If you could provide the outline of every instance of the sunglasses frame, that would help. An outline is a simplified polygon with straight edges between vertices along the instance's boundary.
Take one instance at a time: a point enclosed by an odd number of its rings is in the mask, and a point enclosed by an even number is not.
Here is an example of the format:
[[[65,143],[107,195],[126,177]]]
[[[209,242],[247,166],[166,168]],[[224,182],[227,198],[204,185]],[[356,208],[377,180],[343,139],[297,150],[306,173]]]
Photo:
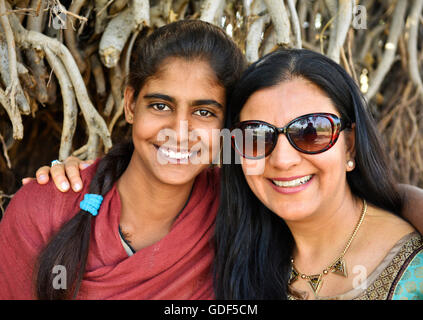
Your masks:
[[[334,114],[330,113],[311,113],[303,115],[292,120],[285,126],[280,128],[261,120],[249,120],[240,122],[235,125],[232,129],[241,129],[241,126],[251,124],[257,124],[266,125],[274,131],[276,136],[273,140],[273,144],[270,150],[261,156],[253,157],[244,155],[238,148],[235,141],[235,137],[232,135],[232,147],[243,157],[247,159],[261,159],[266,157],[270,155],[273,151],[276,146],[278,139],[280,134],[285,134],[289,142],[293,148],[302,153],[309,154],[318,154],[324,152],[328,150],[335,144],[339,137],[341,131],[347,128],[351,128],[351,122],[346,121]],[[315,116],[320,116],[325,118],[329,120],[331,124],[332,128],[332,132],[331,139],[326,147],[321,150],[315,151],[307,151],[300,148],[295,144],[288,133],[289,127],[294,123],[304,118],[312,117]]]

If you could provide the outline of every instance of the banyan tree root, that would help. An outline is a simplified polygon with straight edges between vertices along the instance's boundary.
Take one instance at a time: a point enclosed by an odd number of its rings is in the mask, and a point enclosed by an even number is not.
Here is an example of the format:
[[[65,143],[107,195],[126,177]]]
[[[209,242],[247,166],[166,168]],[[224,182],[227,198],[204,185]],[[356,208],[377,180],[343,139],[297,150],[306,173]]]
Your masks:
[[[284,1],[272,0],[264,0],[267,7],[276,32],[277,44],[281,46],[290,46],[291,41],[290,38],[290,32],[291,28],[287,11],[285,6]]]
[[[6,82],[7,87],[5,92],[9,99],[11,107],[14,109],[17,103],[19,109],[21,113],[26,114],[30,114],[30,109],[26,99],[25,99],[21,85],[18,76],[17,66],[16,47],[12,29],[10,25],[9,19],[6,13],[6,7],[5,0],[0,0],[0,23],[6,40],[8,51],[7,59],[8,63],[8,67],[9,75],[2,75],[3,80]]]
[[[261,42],[262,33],[264,32],[266,24],[269,24],[270,18],[266,10],[266,6],[262,0],[256,0],[251,4],[249,19],[252,20],[250,24],[246,40],[246,55],[247,61],[251,63],[259,59],[259,50]]]
[[[398,42],[400,36],[403,30],[404,24],[404,20],[408,1],[404,1],[398,0],[396,4],[391,24],[389,31],[389,36],[387,41],[385,45],[385,50],[382,59],[379,63],[377,69],[371,77],[370,82],[370,86],[365,96],[367,100],[370,100],[378,91],[386,75],[390,69],[393,63],[395,58],[395,54],[397,50]]]
[[[225,4],[225,0],[205,0],[202,5],[201,12],[200,20],[205,21],[211,23],[217,23],[219,18],[222,14]]]
[[[56,75],[60,84],[63,102],[63,113],[64,117],[59,154],[59,160],[63,160],[71,155],[72,145],[72,140],[75,132],[77,120],[77,105],[74,92],[73,87],[65,68],[60,60],[55,57],[53,53],[49,48],[45,48],[46,56],[49,63]]]
[[[110,148],[112,144],[109,131],[103,118],[98,113],[94,107],[90,99],[86,88],[80,73],[73,57],[67,48],[61,43],[55,39],[46,36],[38,32],[29,31],[22,27],[19,21],[14,14],[10,14],[10,20],[13,27],[15,38],[20,45],[26,48],[35,48],[41,50],[49,49],[54,54],[54,58],[60,59],[60,61],[63,65],[75,91],[75,95],[82,112],[84,118],[86,122],[89,136],[87,146],[87,156],[91,158],[95,158],[97,154],[98,140],[97,136],[101,137],[105,147]]]
[[[334,0],[326,0],[330,9],[334,16],[331,32],[329,46],[327,54],[330,58],[339,63],[340,60],[341,50],[344,44],[351,23],[352,17],[352,13],[353,9],[351,0],[339,0],[337,4]]]
[[[13,86],[12,78],[10,71],[11,67],[9,61],[8,45],[6,41],[3,41],[1,31],[2,33],[2,28],[0,28],[0,77],[6,85],[6,90],[7,98],[9,102],[7,105],[9,105],[14,109],[18,109],[21,113],[28,114],[30,109],[28,102],[20,85],[19,80],[15,80],[15,83],[19,83],[19,86]],[[20,63],[16,61],[16,72],[19,76],[19,72],[18,70]],[[17,121],[16,117],[12,122]],[[24,136],[19,133],[17,136]],[[14,87],[14,92],[10,91]],[[13,114],[15,112],[10,112]]]
[[[68,15],[66,21],[66,27],[64,30],[64,36],[66,45],[70,51],[74,58],[78,66],[80,73],[83,74],[87,67],[85,60],[85,58],[82,54],[78,47],[76,36],[75,28],[74,23],[75,25],[75,19],[73,15]],[[84,0],[73,0],[69,8],[69,12],[71,12],[76,15],[78,15],[82,7],[86,1]]]
[[[295,6],[295,1],[293,0],[287,0],[288,7],[290,14],[291,21],[295,38],[295,48],[302,48],[301,29],[299,17]]]
[[[119,61],[121,53],[130,35],[133,31],[140,30],[145,26],[150,26],[150,9],[148,0],[132,0],[132,5],[123,11],[109,22],[101,38],[99,46],[99,52],[101,60],[106,67],[111,68],[115,66]]]
[[[418,53],[417,49],[418,41],[418,33],[419,19],[422,12],[423,6],[423,0],[414,0],[408,19],[409,29],[408,49],[409,59],[409,70],[410,76],[413,82],[417,87],[420,94],[420,99],[423,104],[423,85],[421,76],[419,70]]]

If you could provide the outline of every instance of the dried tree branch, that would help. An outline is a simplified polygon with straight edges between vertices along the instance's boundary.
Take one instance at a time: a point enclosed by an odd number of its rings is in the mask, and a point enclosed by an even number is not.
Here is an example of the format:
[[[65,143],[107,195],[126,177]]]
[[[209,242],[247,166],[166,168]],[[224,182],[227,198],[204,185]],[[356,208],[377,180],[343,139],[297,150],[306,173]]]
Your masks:
[[[2,37],[4,33],[0,25],[0,77],[3,81],[6,86],[9,90],[5,92],[10,100],[10,95],[8,93],[12,87],[12,81],[10,72],[10,68],[8,56],[8,46],[6,42]],[[21,113],[28,114],[30,109],[27,98],[26,98],[22,89],[19,82],[19,87],[16,87],[15,100],[16,101],[15,105]],[[17,61],[16,70],[19,66],[19,63]],[[18,75],[19,73],[18,69],[17,71]]]
[[[96,54],[94,54],[90,56],[90,57],[92,72],[96,85],[96,91],[99,96],[99,97],[103,98],[106,94],[106,85],[105,78],[102,65]]]
[[[249,28],[246,40],[246,55],[247,61],[251,63],[256,61],[259,57],[259,49],[261,42],[261,38],[266,24],[269,23],[270,19],[269,15],[266,12],[266,6],[262,0],[254,0],[251,6],[251,14],[248,18],[254,21],[252,21]]]
[[[7,165],[7,166],[10,170],[12,168],[10,159],[8,155],[7,146],[5,141],[3,137],[0,132],[0,142],[2,146],[3,152],[3,154],[5,158]]]
[[[74,25],[75,19],[72,15],[66,18],[66,27],[64,30],[64,34],[65,42],[68,48],[72,54],[77,64],[81,74],[86,70],[87,66],[85,59],[78,48],[78,46],[76,37],[76,33],[74,29]],[[78,15],[86,0],[73,0],[67,12],[72,12],[73,14]]]
[[[96,13],[95,22],[95,34],[101,34],[104,30],[107,24],[108,15],[106,10],[111,1],[107,0],[95,0],[95,9]]]
[[[327,54],[330,58],[339,63],[340,57],[341,49],[344,43],[351,23],[352,17],[352,4],[351,0],[339,0],[337,6],[337,11],[332,25],[331,34],[329,46]]]
[[[394,11],[389,32],[389,36],[387,41],[385,45],[385,50],[382,59],[379,63],[377,68],[370,80],[370,85],[368,91],[365,96],[367,100],[372,99],[379,89],[386,75],[389,71],[394,61],[399,38],[403,30],[404,24],[404,19],[407,7],[407,1],[398,0]]]
[[[283,46],[289,46],[291,41],[290,40],[290,24],[289,19],[284,2],[277,0],[264,0],[267,7],[276,32],[277,38],[277,44]]]
[[[299,17],[295,6],[295,1],[293,0],[287,0],[288,8],[290,12],[291,22],[293,27],[293,31],[295,38],[295,42],[294,47],[299,49],[302,48],[301,30]]]
[[[22,90],[18,76],[17,66],[16,49],[15,40],[13,36],[13,32],[7,15],[0,15],[0,23],[3,29],[5,36],[8,48],[8,61],[9,67],[10,83],[8,84],[8,88],[6,88],[6,93],[10,100],[11,107],[14,109],[16,104],[16,94],[22,92]],[[30,112],[29,105],[23,101],[18,104],[21,112],[25,114],[29,114]],[[0,13],[6,13],[6,7],[5,0],[0,0]]]
[[[221,15],[223,11],[225,3],[225,0],[205,0],[202,5],[201,12],[200,20],[205,21],[211,23],[216,23],[218,18],[220,18]]]
[[[417,89],[420,93],[420,99],[423,104],[423,85],[421,76],[419,71],[420,69],[417,55],[419,18],[423,8],[423,0],[414,0],[408,19],[409,29],[408,50],[409,60],[409,64],[408,64],[410,76],[413,82],[417,87]]]
[[[61,43],[55,39],[46,36],[40,33],[26,30],[19,22],[15,15],[11,15],[10,20],[12,24],[16,39],[23,47],[32,47],[41,49],[48,48],[58,57],[59,57],[65,68],[74,88],[76,97],[86,122],[89,134],[88,155],[89,156],[94,158],[97,153],[98,143],[97,135],[101,137],[105,147],[109,148],[112,144],[109,131],[108,131],[104,120],[98,113],[94,107],[89,97],[84,83],[74,59],[68,49]]]
[[[148,0],[134,0],[131,7],[127,8],[109,22],[101,38],[99,46],[99,54],[104,65],[109,68],[115,67],[120,58],[120,55],[132,31],[141,29],[145,25],[149,25],[150,21]]]
[[[59,59],[54,55],[50,49],[46,47],[45,50],[47,59],[55,74],[59,82],[61,90],[63,102],[63,116],[64,114],[60,147],[59,152],[59,160],[63,160],[70,156],[72,147],[72,142],[76,127],[78,111],[77,110],[77,105],[72,84],[68,76],[65,68]]]
[[[49,97],[48,90],[46,84],[46,79],[48,79],[48,72],[46,67],[44,63],[43,55],[44,54],[40,52],[33,49],[28,49],[23,51],[27,59],[27,62],[31,70],[32,74],[35,79],[35,95],[37,100],[41,103],[46,103],[49,101]],[[47,1],[43,0],[32,0],[30,4],[31,8],[38,14],[28,16],[26,25],[28,30],[31,30],[39,32],[43,32],[46,14]]]
[[[4,91],[0,87],[0,103],[5,109],[11,121],[13,129],[13,138],[17,140],[21,140],[23,137],[23,132],[24,134],[21,115],[17,107],[11,105],[8,97]]]

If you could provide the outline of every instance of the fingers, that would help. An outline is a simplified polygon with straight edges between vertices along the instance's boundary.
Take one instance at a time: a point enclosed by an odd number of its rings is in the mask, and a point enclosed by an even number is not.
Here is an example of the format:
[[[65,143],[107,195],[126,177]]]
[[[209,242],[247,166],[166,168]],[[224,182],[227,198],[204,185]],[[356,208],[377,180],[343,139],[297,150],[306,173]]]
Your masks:
[[[70,187],[69,182],[65,174],[65,171],[64,164],[57,164],[50,168],[50,173],[52,177],[53,181],[58,189],[63,192],[64,192],[68,191]]]
[[[64,165],[66,173],[66,174],[74,191],[77,192],[81,190],[83,185],[82,180],[80,174],[81,167],[84,163],[79,158],[73,157],[69,157],[65,160]]]
[[[83,186],[82,180],[80,174],[80,170],[83,170],[92,164],[95,160],[82,161],[78,158],[70,156],[61,164],[57,164],[52,167],[44,166],[37,170],[36,175],[37,182],[40,184],[46,184],[49,180],[49,176],[50,174],[56,186],[60,191],[64,192],[68,191],[71,185],[74,191],[77,192],[81,190]],[[32,178],[25,178],[21,180],[23,184],[26,184],[33,180]]]
[[[34,180],[35,180],[34,178],[26,177],[27,178],[23,178],[22,181],[22,185],[25,185]]]
[[[38,183],[41,184],[46,184],[49,180],[50,167],[48,166],[44,166],[40,168],[36,171],[36,178]]]

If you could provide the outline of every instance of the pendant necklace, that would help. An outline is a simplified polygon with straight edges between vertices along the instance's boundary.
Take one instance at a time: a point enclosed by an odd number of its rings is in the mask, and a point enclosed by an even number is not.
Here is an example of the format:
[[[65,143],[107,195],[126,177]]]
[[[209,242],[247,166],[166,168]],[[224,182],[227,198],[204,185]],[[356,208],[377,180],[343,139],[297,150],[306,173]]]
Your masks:
[[[337,274],[344,277],[348,277],[346,263],[344,257],[351,244],[357,233],[364,219],[365,215],[367,211],[367,203],[363,198],[363,207],[361,215],[359,220],[343,251],[339,257],[319,274],[309,275],[304,274],[299,272],[297,268],[295,267],[293,257],[291,260],[292,268],[288,284],[291,284],[299,278],[307,280],[316,297],[321,287],[323,282],[322,277],[326,275],[330,272]]]

